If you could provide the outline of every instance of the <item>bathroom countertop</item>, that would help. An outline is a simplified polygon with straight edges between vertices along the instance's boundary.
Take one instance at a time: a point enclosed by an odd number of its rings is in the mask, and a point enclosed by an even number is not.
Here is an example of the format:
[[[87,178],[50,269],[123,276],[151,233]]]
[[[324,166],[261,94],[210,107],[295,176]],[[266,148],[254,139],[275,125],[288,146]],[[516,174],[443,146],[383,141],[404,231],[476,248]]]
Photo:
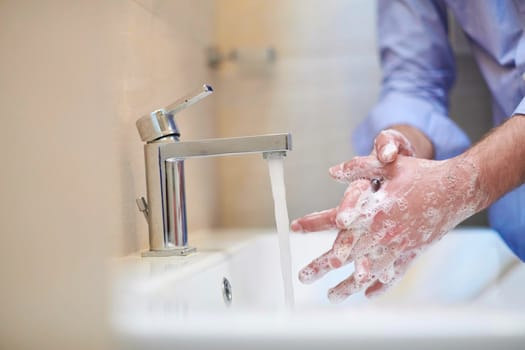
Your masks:
[[[229,230],[203,230],[195,232],[190,235],[189,246],[197,248],[197,252],[184,256],[154,257],[142,257],[141,252],[137,252],[124,257],[114,259],[111,269],[113,275],[119,282],[132,283],[134,281],[141,285],[144,285],[144,279],[149,279],[148,283],[152,288],[155,284],[155,276],[170,277],[170,271],[179,278],[183,279],[189,275],[197,273],[211,265],[220,263],[239,250],[247,244],[260,237],[269,236],[273,234],[277,237],[276,233],[270,229],[255,229],[251,230],[231,229]],[[160,273],[152,273],[158,269]]]

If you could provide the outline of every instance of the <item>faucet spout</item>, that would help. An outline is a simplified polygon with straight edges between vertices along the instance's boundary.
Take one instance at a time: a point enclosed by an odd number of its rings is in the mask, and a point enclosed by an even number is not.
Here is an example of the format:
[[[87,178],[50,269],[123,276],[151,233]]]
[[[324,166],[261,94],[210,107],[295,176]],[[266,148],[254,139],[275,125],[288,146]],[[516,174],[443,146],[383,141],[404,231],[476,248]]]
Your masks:
[[[161,149],[161,156],[163,160],[171,158],[188,159],[186,158],[204,157],[227,156],[260,153],[264,154],[276,152],[286,152],[292,150],[291,134],[283,133],[285,134],[273,134],[256,136],[213,139],[208,139],[196,141],[190,141],[167,143],[159,145]]]

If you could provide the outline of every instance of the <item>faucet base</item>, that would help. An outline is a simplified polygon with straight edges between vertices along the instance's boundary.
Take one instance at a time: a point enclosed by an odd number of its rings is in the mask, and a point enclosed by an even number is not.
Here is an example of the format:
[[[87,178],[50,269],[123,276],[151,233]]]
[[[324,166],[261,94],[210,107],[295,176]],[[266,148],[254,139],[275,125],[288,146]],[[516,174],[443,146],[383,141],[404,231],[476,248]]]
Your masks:
[[[193,253],[196,252],[196,248],[192,247],[186,247],[182,248],[176,248],[164,250],[160,250],[154,251],[153,250],[143,251],[141,254],[142,257],[159,257],[180,256],[185,256]]]

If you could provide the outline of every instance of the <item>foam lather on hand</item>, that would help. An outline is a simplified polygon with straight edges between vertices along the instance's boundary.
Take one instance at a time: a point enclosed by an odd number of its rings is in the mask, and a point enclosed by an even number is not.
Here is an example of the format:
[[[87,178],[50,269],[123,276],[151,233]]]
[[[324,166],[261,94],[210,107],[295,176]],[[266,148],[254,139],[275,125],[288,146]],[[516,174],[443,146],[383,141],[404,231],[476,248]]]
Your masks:
[[[330,169],[330,174],[339,181],[348,183],[348,187],[338,207],[306,216],[295,221],[291,230],[303,232],[311,232],[338,229],[339,233],[331,249],[312,262],[299,272],[299,280],[310,284],[330,271],[352,262],[355,264],[354,273],[329,291],[329,299],[334,302],[342,301],[352,294],[365,290],[368,296],[377,295],[383,292],[403,276],[409,265],[423,250],[436,241],[462,221],[485,206],[487,197],[479,188],[479,171],[466,156],[440,161],[426,160],[398,155],[395,162],[386,164],[380,163],[375,156],[358,157]],[[371,179],[381,178],[381,187],[376,190],[372,188]]]
[[[372,154],[377,156],[378,160],[384,163],[390,163],[394,161],[398,154],[409,156],[415,156],[415,151],[409,140],[399,131],[392,129],[387,129],[380,132],[374,140],[374,149]]]
[[[388,143],[382,147],[380,153],[381,157],[386,161],[384,162],[391,162],[394,160],[394,156],[398,153],[398,148],[392,143]]]

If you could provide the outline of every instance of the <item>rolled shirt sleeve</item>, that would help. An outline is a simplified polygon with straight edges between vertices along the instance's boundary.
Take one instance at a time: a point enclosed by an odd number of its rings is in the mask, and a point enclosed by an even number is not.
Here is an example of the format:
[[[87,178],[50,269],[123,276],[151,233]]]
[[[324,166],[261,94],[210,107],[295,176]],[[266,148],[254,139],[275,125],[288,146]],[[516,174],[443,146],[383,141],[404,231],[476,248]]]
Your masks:
[[[375,137],[382,129],[401,124],[413,126],[423,132],[433,144],[436,159],[444,159],[452,157],[464,151],[470,144],[468,137],[448,116],[448,92],[453,84],[455,72],[453,55],[447,38],[447,13],[444,4],[440,1],[398,0],[378,0],[378,38],[383,78],[381,94],[378,102],[366,118],[356,129],[353,136],[353,144],[357,154],[364,155],[371,151]]]
[[[517,107],[514,111],[513,115],[517,114],[524,115],[525,115],[525,96],[521,101]]]

